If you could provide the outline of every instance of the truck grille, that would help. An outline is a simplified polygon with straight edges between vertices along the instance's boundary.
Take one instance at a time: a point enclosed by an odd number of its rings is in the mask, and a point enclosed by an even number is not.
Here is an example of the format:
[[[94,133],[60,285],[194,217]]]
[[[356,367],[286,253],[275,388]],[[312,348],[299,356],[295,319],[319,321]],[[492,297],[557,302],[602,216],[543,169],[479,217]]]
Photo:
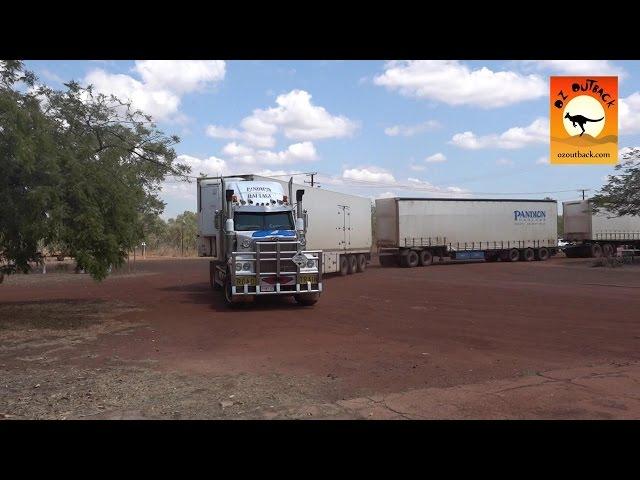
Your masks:
[[[257,242],[256,251],[259,251],[259,265],[261,273],[277,273],[277,253],[279,250],[280,256],[280,272],[289,273],[293,273],[297,272],[297,266],[290,260],[296,253],[298,249],[298,242]]]

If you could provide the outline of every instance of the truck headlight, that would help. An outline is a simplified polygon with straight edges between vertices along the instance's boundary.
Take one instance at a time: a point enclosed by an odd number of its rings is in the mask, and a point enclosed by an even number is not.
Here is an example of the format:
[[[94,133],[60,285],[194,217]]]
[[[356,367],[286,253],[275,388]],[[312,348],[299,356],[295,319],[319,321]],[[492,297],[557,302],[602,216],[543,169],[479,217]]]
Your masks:
[[[308,260],[307,263],[307,268],[315,268],[316,266],[316,261],[314,260]]]
[[[250,270],[251,266],[249,262],[245,262],[242,266],[242,268],[244,271],[248,271]]]
[[[242,263],[238,262],[235,265],[236,271],[240,271],[242,268]]]

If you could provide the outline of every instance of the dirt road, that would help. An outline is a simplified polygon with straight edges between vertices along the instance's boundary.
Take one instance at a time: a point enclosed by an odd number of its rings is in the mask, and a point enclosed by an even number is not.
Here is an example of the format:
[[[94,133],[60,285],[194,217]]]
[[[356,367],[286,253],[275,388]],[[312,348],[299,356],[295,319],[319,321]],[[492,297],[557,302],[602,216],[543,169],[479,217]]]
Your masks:
[[[0,418],[21,418],[636,418],[640,417],[640,269],[636,265],[619,268],[591,268],[591,260],[555,258],[547,262],[455,264],[412,269],[370,267],[364,274],[327,278],[321,300],[315,307],[299,307],[292,301],[270,298],[248,307],[232,310],[225,306],[222,296],[209,290],[207,262],[200,259],[138,261],[135,274],[114,275],[99,285],[85,275],[59,274],[8,277],[0,288]]]

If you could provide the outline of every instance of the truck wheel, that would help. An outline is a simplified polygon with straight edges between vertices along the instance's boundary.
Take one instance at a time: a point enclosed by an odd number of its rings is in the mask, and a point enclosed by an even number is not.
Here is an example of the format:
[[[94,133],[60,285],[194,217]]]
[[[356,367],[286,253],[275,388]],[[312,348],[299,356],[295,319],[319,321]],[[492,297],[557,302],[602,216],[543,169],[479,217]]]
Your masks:
[[[549,259],[550,257],[550,252],[546,247],[543,247],[539,248],[536,255],[537,259],[541,261],[545,261]]]
[[[231,276],[229,272],[227,272],[225,283],[224,291],[226,304],[232,307],[237,305],[240,301],[240,296],[236,295],[232,295]]]
[[[507,260],[511,262],[513,262],[518,261],[520,257],[520,253],[518,249],[514,248],[510,250],[509,249],[507,256]]]
[[[348,272],[349,268],[349,264],[348,259],[346,255],[342,255],[341,254],[339,263],[340,265],[340,275],[345,276],[350,272]]]
[[[523,250],[522,255],[522,260],[525,261],[529,262],[534,260],[535,258],[535,253],[533,249],[531,248],[527,248]]]
[[[363,254],[358,254],[357,257],[357,272],[361,273],[365,271],[367,262],[366,256]]]
[[[612,244],[604,244],[602,247],[602,251],[604,256],[606,257],[610,257],[614,255],[614,248]]]
[[[406,268],[411,268],[415,267],[419,265],[419,257],[417,251],[411,250],[405,255],[401,255],[401,265]]]
[[[592,244],[590,250],[591,257],[595,258],[599,258],[601,257],[603,253],[602,248],[599,244]]]
[[[358,264],[357,260],[356,255],[349,255],[348,258],[348,274],[352,274],[356,273],[357,269],[357,264]]]
[[[294,295],[295,301],[299,304],[303,306],[311,306],[315,304],[319,299],[320,293],[312,293],[310,294],[298,294]]]
[[[425,249],[420,252],[419,257],[419,264],[422,266],[427,266],[431,265],[433,261],[433,257],[432,253],[428,250]]]

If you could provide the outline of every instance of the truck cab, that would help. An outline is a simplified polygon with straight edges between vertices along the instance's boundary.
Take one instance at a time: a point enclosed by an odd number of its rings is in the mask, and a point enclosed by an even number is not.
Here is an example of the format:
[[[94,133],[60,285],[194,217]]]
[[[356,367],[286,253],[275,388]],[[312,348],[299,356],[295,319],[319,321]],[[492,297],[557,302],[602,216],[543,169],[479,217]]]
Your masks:
[[[302,306],[316,303],[322,290],[322,251],[305,250],[306,242],[306,220],[302,205],[304,190],[297,190],[294,204],[292,197],[292,181],[287,195],[280,183],[273,181],[257,181],[251,176],[198,178],[198,252],[200,256],[210,257],[210,284],[213,289],[224,291],[226,301],[230,304],[249,301],[260,295],[292,295]]]

